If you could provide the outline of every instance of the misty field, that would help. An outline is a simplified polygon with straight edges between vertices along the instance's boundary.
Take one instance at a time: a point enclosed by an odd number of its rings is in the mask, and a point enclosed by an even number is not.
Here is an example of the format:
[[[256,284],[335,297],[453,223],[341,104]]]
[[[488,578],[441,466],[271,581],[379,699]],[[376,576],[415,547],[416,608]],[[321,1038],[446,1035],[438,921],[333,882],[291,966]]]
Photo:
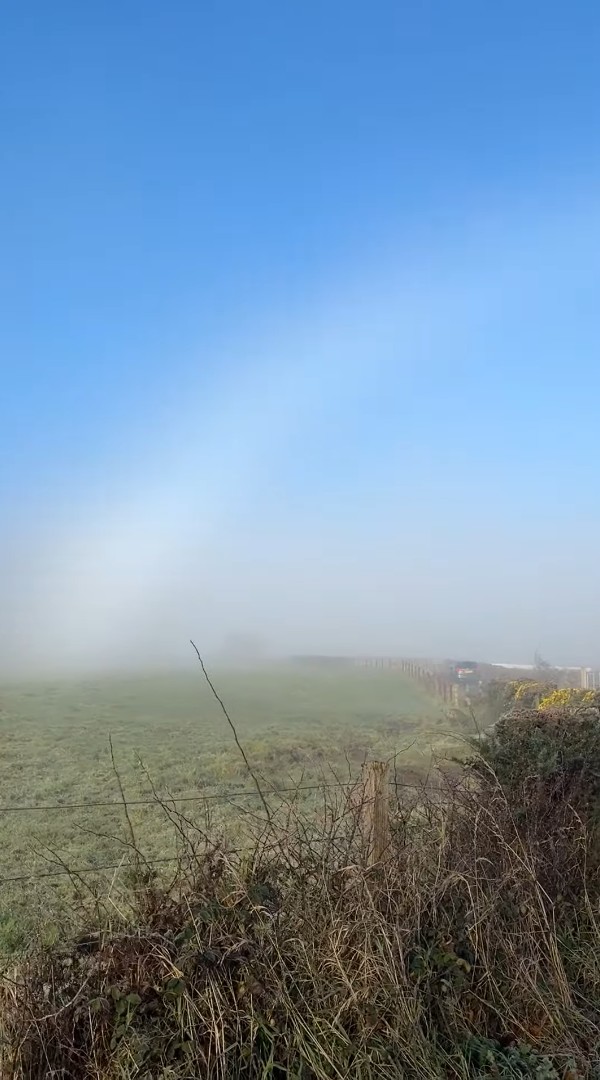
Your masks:
[[[26,875],[119,864],[132,853],[127,845],[133,828],[136,842],[150,862],[173,858],[178,833],[164,808],[154,800],[153,791],[162,797],[183,796],[187,801],[176,805],[203,830],[209,814],[211,836],[221,828],[242,829],[244,816],[255,814],[258,802],[254,794],[238,796],[253,787],[223,713],[198,669],[184,674],[89,679],[69,682],[0,685],[2,843],[0,853],[0,947],[13,948],[26,944],[29,925],[44,926],[49,937],[68,914],[70,879],[66,874],[22,881],[6,880]],[[357,774],[364,756],[389,757],[398,752],[398,773],[408,780],[426,767],[432,747],[447,744],[448,721],[440,708],[398,672],[372,669],[312,669],[277,667],[249,672],[215,671],[215,683],[233,719],[251,765],[270,788],[335,782]],[[119,870],[103,870],[81,878],[81,887],[116,888]],[[143,805],[130,805],[128,824],[120,797],[119,778],[127,801],[144,800]],[[49,808],[59,804],[106,802],[109,806]],[[12,809],[31,805],[45,809],[22,811]]]

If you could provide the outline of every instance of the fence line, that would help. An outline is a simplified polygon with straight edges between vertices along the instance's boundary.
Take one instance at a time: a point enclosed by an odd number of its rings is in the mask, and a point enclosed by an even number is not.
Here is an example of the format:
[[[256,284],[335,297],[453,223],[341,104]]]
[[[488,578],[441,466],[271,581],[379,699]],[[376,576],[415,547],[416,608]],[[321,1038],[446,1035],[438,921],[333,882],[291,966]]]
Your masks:
[[[58,811],[118,807],[154,806],[163,807],[164,803],[203,802],[208,801],[225,803],[232,799],[247,797],[260,797],[257,788],[240,791],[209,793],[202,795],[185,795],[157,794],[154,798],[126,800],[118,799],[102,801],[87,801],[76,803],[39,804],[23,805],[0,805],[0,814],[7,813]],[[281,794],[298,793],[328,789],[351,787],[360,781],[356,779],[345,782],[340,781],[297,786],[263,789],[263,795],[276,797]],[[418,790],[423,785],[398,781],[390,780],[390,786]]]
[[[432,697],[447,706],[454,708],[458,708],[468,695],[465,690],[450,674],[446,665],[435,661],[414,659],[398,657],[374,657],[356,657],[351,661],[354,666],[365,668],[387,669],[399,671],[418,684]]]
[[[114,864],[103,864],[96,866],[90,866],[72,869],[68,868],[52,871],[32,872],[32,873],[0,878],[0,885],[11,883],[38,880],[63,876],[74,877],[89,873],[93,873],[110,870],[118,870],[123,868],[127,868],[127,864],[122,861]],[[154,860],[150,865],[151,868],[157,865],[178,862],[178,858],[175,856],[171,857],[165,857]]]
[[[356,789],[363,785],[364,797],[359,806],[367,815],[367,827],[375,835],[381,830],[383,818],[387,823],[387,810],[384,806],[383,791],[385,787],[408,789],[415,791],[421,790],[423,785],[388,779],[390,762],[369,762],[363,768],[362,778],[350,781],[294,786],[269,791],[266,795],[273,795],[330,789]],[[168,802],[199,801],[220,799],[226,802],[230,796],[217,794],[210,794],[206,796],[165,797],[161,802],[161,796],[151,800],[117,800],[70,804],[60,804],[0,807],[0,812],[11,813],[24,811],[55,810],[95,807],[149,805],[161,806]],[[120,870],[128,867],[127,861],[122,860],[114,863],[73,868],[64,866],[60,869],[45,871],[37,871],[0,878],[0,885],[29,881],[34,881],[65,876],[73,878],[86,874]],[[151,870],[156,866],[180,862],[179,856],[158,858],[147,864]],[[259,796],[259,792],[255,788],[240,792],[229,793],[235,797]],[[245,848],[223,849],[226,855],[240,854],[249,849]],[[381,847],[381,839],[373,850],[377,853]],[[371,783],[376,772],[378,777],[376,784]],[[373,824],[372,815],[380,819]]]
[[[154,798],[128,800],[116,799],[101,801],[87,801],[76,803],[41,804],[23,805],[10,805],[0,806],[0,813],[11,813],[62,810],[114,807],[118,808],[149,805],[158,806],[169,803],[217,801],[226,802],[230,799],[251,796],[258,797],[257,788],[242,791],[222,792],[193,795],[185,795],[157,794]],[[328,788],[350,786],[340,782],[287,787],[268,790],[262,794],[275,795],[293,792],[317,790]]]
[[[59,870],[36,872],[0,878],[0,885],[17,882],[28,881],[64,876],[75,877],[85,874],[105,871],[126,869],[130,868],[128,864],[122,860],[120,863],[106,864],[76,868],[65,867]],[[152,869],[156,866],[160,865],[177,863],[181,861],[178,856],[156,858],[150,863],[143,863],[147,868]],[[238,848],[236,849],[224,849],[224,854],[229,855],[242,854],[248,848]]]

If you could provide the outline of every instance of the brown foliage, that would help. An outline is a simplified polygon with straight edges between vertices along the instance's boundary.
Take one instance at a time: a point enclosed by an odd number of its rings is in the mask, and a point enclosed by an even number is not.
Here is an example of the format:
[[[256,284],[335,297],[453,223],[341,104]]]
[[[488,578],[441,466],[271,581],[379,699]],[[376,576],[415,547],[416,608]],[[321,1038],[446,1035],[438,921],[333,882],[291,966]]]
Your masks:
[[[61,1080],[213,1077],[228,1080],[412,1077],[536,1077],[548,1080],[592,1076],[591,1063],[600,1052],[600,928],[589,885],[590,835],[580,816],[565,807],[559,832],[543,844],[541,831],[524,830],[502,784],[492,779],[488,767],[484,784],[441,776],[436,794],[393,806],[390,848],[378,867],[363,866],[355,817],[344,804],[328,804],[310,822],[291,813],[284,838],[272,820],[251,854],[241,858],[213,850],[191,860],[170,889],[139,888],[135,924],[96,931],[61,952],[29,958],[3,990],[3,1078],[61,1077]],[[560,874],[554,867],[557,844],[560,851]]]

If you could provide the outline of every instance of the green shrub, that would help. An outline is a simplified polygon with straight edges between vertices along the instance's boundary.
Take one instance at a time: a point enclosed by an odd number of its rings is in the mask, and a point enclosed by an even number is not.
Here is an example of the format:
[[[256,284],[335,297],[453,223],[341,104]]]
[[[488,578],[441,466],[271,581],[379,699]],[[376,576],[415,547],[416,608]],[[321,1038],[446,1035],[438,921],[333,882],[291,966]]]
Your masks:
[[[559,709],[535,709],[511,710],[502,717],[491,731],[480,740],[477,746],[479,756],[471,762],[471,768],[485,779],[491,771],[513,805],[525,804],[535,787],[549,801],[566,800],[588,821],[595,821],[600,805],[600,709],[593,707],[567,707]]]
[[[600,896],[600,708],[575,706],[556,709],[514,708],[502,716],[493,729],[476,741],[477,754],[466,764],[484,798],[494,797],[499,791],[531,858],[536,864],[541,883],[551,896],[564,898],[579,893],[584,875],[589,895]],[[576,845],[572,838],[583,828],[583,836]]]

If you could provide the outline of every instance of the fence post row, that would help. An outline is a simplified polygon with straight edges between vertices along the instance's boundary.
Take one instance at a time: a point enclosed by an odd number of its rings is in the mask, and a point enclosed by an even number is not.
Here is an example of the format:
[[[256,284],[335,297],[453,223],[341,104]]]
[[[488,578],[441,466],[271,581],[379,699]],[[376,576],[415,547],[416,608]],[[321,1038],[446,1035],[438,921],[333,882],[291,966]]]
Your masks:
[[[396,666],[405,674],[425,688],[427,692],[440,698],[446,705],[450,705],[454,708],[459,708],[461,700],[461,689],[454,681],[445,670],[440,671],[440,666],[431,660],[427,666],[412,660],[402,659],[397,662]]]

